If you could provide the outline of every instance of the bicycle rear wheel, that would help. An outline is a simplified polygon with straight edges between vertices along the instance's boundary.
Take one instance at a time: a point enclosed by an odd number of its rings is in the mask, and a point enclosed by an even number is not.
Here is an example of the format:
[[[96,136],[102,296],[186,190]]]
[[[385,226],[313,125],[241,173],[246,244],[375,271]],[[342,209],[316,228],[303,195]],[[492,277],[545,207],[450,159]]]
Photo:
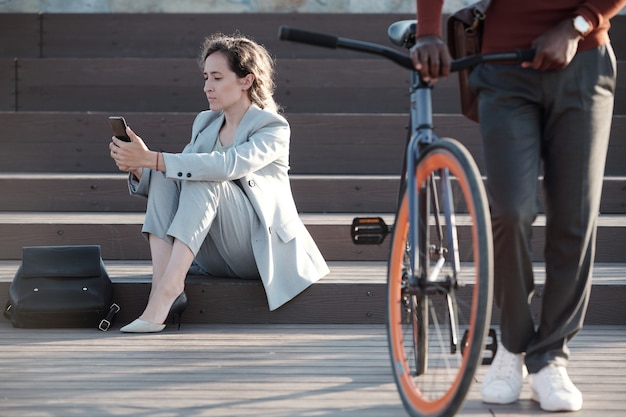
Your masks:
[[[409,194],[405,191],[396,216],[389,262],[387,320],[388,339],[394,377],[401,398],[408,413],[414,417],[431,417],[452,416],[461,406],[473,379],[477,367],[483,356],[484,345],[491,316],[492,290],[492,251],[491,226],[485,192],[479,172],[469,152],[459,143],[451,139],[441,139],[426,147],[418,160],[415,175],[418,189],[420,213],[416,242],[409,242]]]

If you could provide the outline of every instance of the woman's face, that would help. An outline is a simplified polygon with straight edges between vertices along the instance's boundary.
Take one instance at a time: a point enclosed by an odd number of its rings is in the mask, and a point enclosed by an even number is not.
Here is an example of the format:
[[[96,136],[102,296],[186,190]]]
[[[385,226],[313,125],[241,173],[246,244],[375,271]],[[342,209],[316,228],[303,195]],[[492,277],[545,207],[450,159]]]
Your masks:
[[[226,56],[219,51],[213,53],[207,57],[204,64],[203,75],[205,80],[204,87],[204,91],[207,97],[210,109],[216,111],[227,110],[233,106],[241,103],[248,104],[250,102],[247,91],[251,84],[252,75],[248,75],[243,78],[238,78],[236,74],[230,69]]]

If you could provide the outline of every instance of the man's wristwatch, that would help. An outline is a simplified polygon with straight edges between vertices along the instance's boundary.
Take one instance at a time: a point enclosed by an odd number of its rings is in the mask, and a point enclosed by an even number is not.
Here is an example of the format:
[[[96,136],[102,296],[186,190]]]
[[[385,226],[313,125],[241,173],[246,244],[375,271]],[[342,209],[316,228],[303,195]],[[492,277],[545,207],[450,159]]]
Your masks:
[[[591,30],[592,29],[591,25],[587,20],[587,19],[580,15],[577,15],[573,20],[573,25],[575,29],[575,30],[579,32],[581,36],[585,37]]]

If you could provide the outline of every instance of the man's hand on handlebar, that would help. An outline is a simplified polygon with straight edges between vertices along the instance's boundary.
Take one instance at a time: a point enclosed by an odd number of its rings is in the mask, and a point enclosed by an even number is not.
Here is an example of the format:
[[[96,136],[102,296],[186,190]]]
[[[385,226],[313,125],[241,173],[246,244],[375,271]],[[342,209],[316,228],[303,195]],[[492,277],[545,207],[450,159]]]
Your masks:
[[[452,60],[446,43],[436,35],[428,35],[417,38],[415,45],[411,49],[411,55],[414,67],[420,73],[423,80],[427,82],[436,82],[438,78],[448,76],[450,72],[450,65]]]

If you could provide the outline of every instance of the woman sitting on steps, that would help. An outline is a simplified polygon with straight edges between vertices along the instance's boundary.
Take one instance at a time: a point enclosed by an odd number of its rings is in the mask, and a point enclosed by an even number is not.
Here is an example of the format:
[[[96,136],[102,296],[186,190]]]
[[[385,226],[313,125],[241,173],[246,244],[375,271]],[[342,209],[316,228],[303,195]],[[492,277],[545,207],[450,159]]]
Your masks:
[[[267,51],[260,45],[244,37],[218,34],[206,39],[201,57],[205,93],[211,110],[201,112],[193,122],[191,140],[181,153],[162,153],[149,150],[142,139],[127,127],[130,144],[113,137],[109,147],[111,155],[119,169],[129,173],[129,187],[131,194],[148,198],[145,220],[142,231],[150,243],[153,273],[151,292],[145,310],[138,319],[121,328],[121,332],[140,333],[163,331],[168,316],[179,316],[188,305],[183,283],[193,261],[210,275],[262,280],[266,293],[270,310],[278,308],[329,272],[323,257],[298,215],[288,178],[290,129],[286,120],[278,114],[274,99],[273,62]]]

